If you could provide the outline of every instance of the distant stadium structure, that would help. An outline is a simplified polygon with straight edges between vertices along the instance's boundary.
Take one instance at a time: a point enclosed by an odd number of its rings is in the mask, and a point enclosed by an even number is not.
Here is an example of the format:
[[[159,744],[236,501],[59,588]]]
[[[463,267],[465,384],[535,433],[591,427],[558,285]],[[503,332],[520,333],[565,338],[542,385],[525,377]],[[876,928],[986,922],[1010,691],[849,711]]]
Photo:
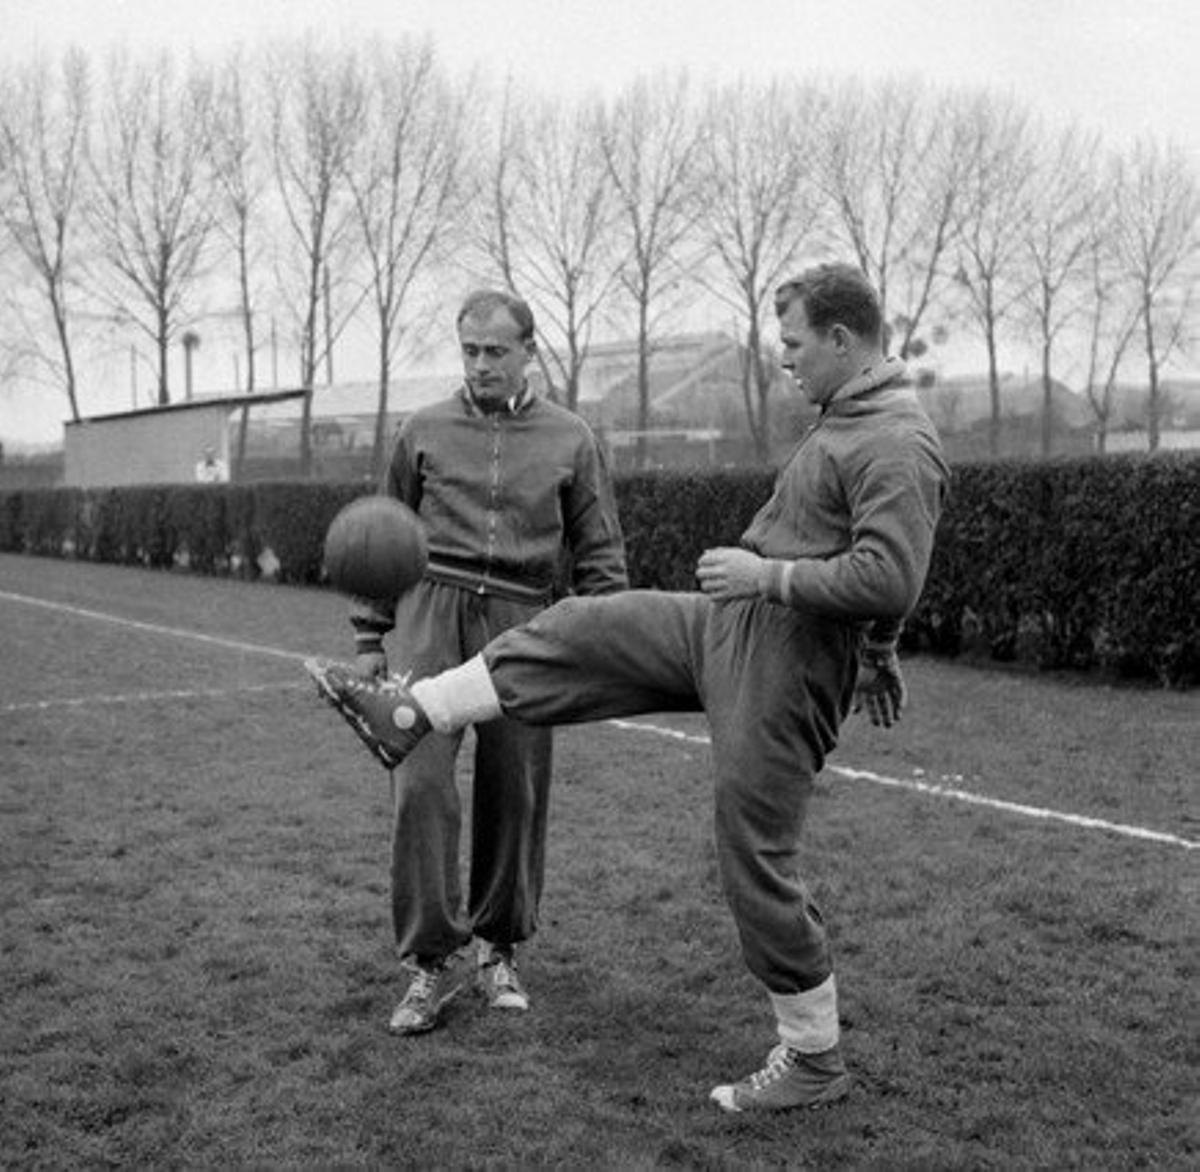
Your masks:
[[[736,339],[719,332],[670,335],[655,341],[650,354],[648,419],[639,427],[636,344],[629,340],[592,345],[581,373],[576,409],[589,422],[618,472],[636,467],[640,440],[650,469],[760,464],[747,423],[743,374],[745,350]],[[195,481],[197,463],[209,449],[238,481],[285,479],[297,476],[303,389],[283,389],[196,397],[183,402],[96,416],[65,424],[61,482],[55,468],[0,468],[0,485],[59,483],[82,488]],[[378,382],[366,380],[313,387],[311,407],[312,476],[327,480],[373,480],[371,462],[379,400]],[[1112,388],[1103,440],[1096,411],[1084,396],[1054,379],[1051,392],[1051,447],[1054,455],[1147,450],[1146,389],[1121,383]],[[989,459],[990,392],[984,375],[947,375],[913,366],[914,383],[952,461]],[[1038,457],[1043,437],[1044,394],[1037,376],[1001,374],[999,456]],[[1200,450],[1200,379],[1164,378],[1159,418],[1159,445],[1164,450]],[[461,384],[461,372],[451,368],[441,372],[401,376],[390,381],[384,428],[389,436],[408,413],[453,394]],[[773,459],[784,455],[815,416],[802,396],[794,394],[772,356],[770,444]],[[530,368],[531,383],[545,394],[544,372]]]

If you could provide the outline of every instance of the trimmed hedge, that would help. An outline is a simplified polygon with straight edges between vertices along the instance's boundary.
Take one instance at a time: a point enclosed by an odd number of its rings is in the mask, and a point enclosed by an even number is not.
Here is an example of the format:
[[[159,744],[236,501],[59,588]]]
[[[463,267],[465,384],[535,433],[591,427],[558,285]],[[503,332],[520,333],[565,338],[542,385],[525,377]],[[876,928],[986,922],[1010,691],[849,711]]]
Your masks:
[[[996,660],[1034,663],[1043,668],[1096,669],[1182,688],[1200,683],[1200,457],[1159,455],[1091,458],[1037,463],[1009,461],[957,466],[949,503],[941,523],[926,591],[905,633],[906,646],[950,655],[983,654]],[[361,483],[277,482],[230,486],[152,486],[124,489],[39,489],[0,494],[0,550],[257,577],[264,572],[284,583],[319,583],[323,535],[337,509],[368,490]],[[615,481],[634,586],[692,590],[696,557],[703,548],[734,544],[770,491],[772,475],[760,469],[626,474]]]
[[[1033,662],[1044,668],[1104,669],[1178,686],[1195,685],[1200,676],[1200,457],[1179,455],[1092,458],[1044,463],[1000,462],[957,467],[952,498],[941,523],[926,591],[909,627],[909,637],[947,654],[983,649],[995,659]]]
[[[625,537],[630,579],[632,586],[673,590],[695,589],[695,564],[700,551],[706,548],[735,545],[752,517],[770,494],[774,476],[766,471],[724,470],[702,475],[683,472],[656,472],[623,474],[615,479],[616,496]]]
[[[0,550],[160,568],[181,567],[198,573],[229,574],[255,579],[264,573],[281,582],[312,585],[320,581],[323,536],[335,512],[365,490],[361,484],[276,482],[229,486],[213,485],[148,486],[89,490],[69,488],[28,490],[0,495]]]

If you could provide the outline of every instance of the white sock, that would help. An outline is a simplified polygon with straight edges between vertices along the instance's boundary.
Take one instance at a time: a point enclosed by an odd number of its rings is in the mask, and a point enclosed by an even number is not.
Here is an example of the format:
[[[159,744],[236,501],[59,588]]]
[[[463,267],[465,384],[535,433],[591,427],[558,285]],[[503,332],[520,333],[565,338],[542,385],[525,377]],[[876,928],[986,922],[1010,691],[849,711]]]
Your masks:
[[[794,994],[769,993],[777,1019],[779,1037],[785,1045],[800,1052],[814,1054],[829,1050],[839,1043],[839,1031],[835,977],[832,975],[815,988]]]
[[[501,714],[500,702],[481,654],[458,666],[412,684],[410,690],[424,710],[433,728],[439,733],[451,733],[472,724],[496,718]]]

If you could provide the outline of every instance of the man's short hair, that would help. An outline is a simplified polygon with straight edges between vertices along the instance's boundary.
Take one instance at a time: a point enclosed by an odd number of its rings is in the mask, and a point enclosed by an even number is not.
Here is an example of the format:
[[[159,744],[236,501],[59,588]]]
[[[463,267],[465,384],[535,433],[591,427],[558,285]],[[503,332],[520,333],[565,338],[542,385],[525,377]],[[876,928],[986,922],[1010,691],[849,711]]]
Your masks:
[[[803,303],[809,324],[813,329],[823,333],[837,323],[868,342],[881,341],[883,327],[882,314],[877,293],[862,270],[847,263],[825,263],[809,269],[778,287],[775,298],[776,315],[782,317],[797,299]]]
[[[521,341],[526,342],[533,340],[535,332],[535,324],[533,312],[528,303],[516,295],[504,290],[482,289],[470,293],[463,302],[456,320],[456,327],[461,327],[462,322],[469,316],[488,317],[496,310],[503,308],[511,315],[519,328]]]

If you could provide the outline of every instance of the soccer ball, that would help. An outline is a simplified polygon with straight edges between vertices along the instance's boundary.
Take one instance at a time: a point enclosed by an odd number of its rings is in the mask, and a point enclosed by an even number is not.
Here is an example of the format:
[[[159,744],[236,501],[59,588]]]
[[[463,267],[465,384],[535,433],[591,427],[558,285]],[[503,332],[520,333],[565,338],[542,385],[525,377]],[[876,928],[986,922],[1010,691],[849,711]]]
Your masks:
[[[353,597],[373,602],[392,603],[421,579],[428,561],[427,541],[422,523],[410,508],[395,498],[383,494],[357,498],[338,512],[329,526],[324,543],[324,566],[328,579],[337,590]]]

